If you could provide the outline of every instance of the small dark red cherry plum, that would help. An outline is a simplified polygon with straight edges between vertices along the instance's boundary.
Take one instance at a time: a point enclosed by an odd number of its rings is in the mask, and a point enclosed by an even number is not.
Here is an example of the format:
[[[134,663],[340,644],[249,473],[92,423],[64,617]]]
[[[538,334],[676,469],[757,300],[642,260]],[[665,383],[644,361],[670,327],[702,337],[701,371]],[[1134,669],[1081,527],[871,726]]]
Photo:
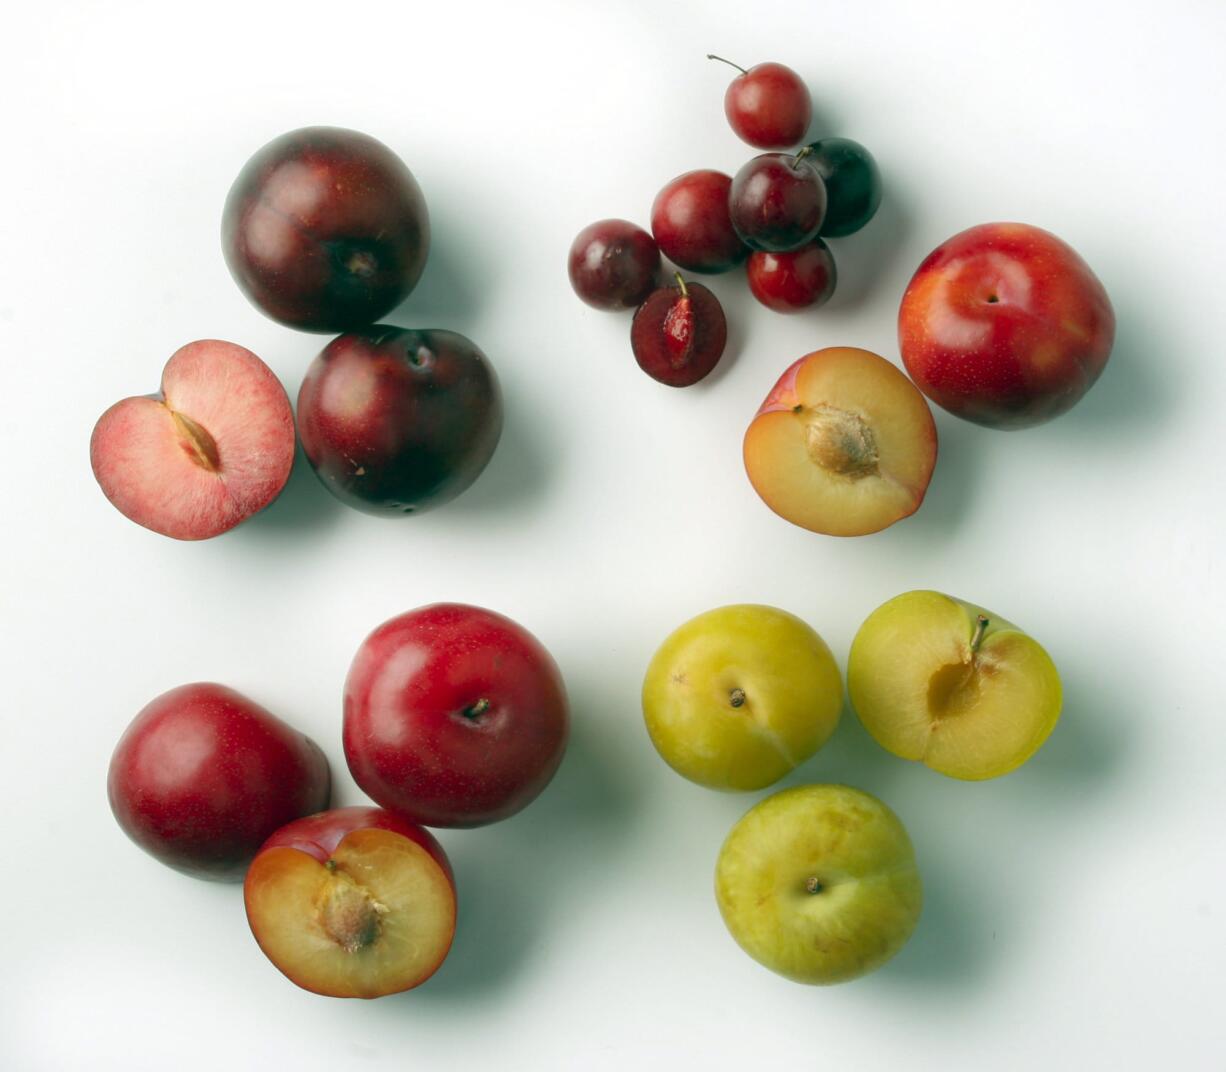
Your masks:
[[[728,121],[734,132],[745,142],[759,149],[786,149],[796,145],[805,137],[812,115],[810,95],[804,82],[794,70],[780,63],[770,62],[759,64],[747,70],[721,57],[708,54],[708,58],[728,64],[741,72],[729,85],[725,94],[724,106]]]
[[[196,683],[175,688],[154,699],[139,712],[120,739],[110,762],[106,792],[120,828],[140,847],[166,865],[195,877],[238,882],[263,842],[284,824],[327,807],[331,780],[326,759],[316,743],[234,689],[213,683]]]
[[[529,804],[547,785],[562,760],[568,733],[568,704],[560,672],[546,649],[524,628],[500,614],[474,606],[444,603],[418,608],[387,621],[365,639],[354,658],[344,689],[343,745],[350,770],[359,787],[385,809],[426,826],[471,827],[506,818]]]
[[[280,494],[290,475],[294,457],[294,420],[287,396],[275,374],[254,353],[233,343],[217,340],[200,340],[183,346],[165,363],[159,394],[130,397],[114,404],[99,418],[91,436],[90,457],[95,478],[109,501],[127,518],[153,531],[180,540],[202,540],[225,532],[267,506]]]
[[[410,515],[449,501],[471,485],[489,462],[501,435],[503,414],[500,390],[492,364],[467,337],[447,330],[413,330],[379,325],[335,338],[311,363],[298,396],[298,428],[306,457],[327,489],[348,506],[380,516]]]
[[[807,147],[794,155],[771,153],[759,155],[744,165],[733,179],[729,193],[730,218],[740,239],[752,249],[773,252],[786,252],[797,249],[817,236],[825,215],[827,196],[821,178],[805,159],[809,151]]]
[[[835,291],[837,274],[834,260],[828,246],[819,238],[794,251],[782,253],[758,251],[752,253],[747,264],[747,277],[751,292],[760,303],[777,312],[791,313],[817,307],[828,301]]]
[[[729,212],[729,195],[732,179],[724,173],[707,168],[684,173],[666,184],[654,199],[651,215],[652,232],[661,252],[679,267],[686,271],[713,274],[729,270],[745,259],[750,251],[735,232]]]
[[[622,219],[605,219],[589,225],[579,232],[570,249],[568,261],[569,278],[575,292],[587,304],[604,311],[636,308],[654,288],[661,264],[659,250],[653,237],[637,225]]]
[[[317,126],[291,131],[266,144],[246,163],[227,196],[222,221],[222,244],[227,265],[243,293],[269,317],[292,328],[325,333],[345,331],[370,325],[397,306],[415,288],[425,266],[430,238],[428,212],[422,192],[409,168],[387,146],[365,134],[348,129]]]
[[[300,819],[276,831],[261,848],[245,876],[244,899],[249,926],[262,951],[283,974],[300,987],[325,996],[370,999],[418,987],[440,967],[451,946],[456,924],[456,900],[453,873],[442,847],[427,830],[380,809],[360,806],[335,809]]]
[[[726,319],[718,299],[703,285],[691,282],[687,283],[677,272],[675,284],[658,288],[637,311],[632,324],[631,339],[634,355],[641,369],[658,382],[675,387],[689,386],[701,380],[711,372],[718,362],[726,345],[727,331]]]

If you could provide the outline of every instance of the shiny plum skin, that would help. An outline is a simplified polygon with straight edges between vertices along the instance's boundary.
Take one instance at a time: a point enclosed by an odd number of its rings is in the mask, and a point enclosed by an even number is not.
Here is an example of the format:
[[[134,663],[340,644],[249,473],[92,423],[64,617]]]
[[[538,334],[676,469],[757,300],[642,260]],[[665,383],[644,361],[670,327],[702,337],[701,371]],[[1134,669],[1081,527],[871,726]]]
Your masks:
[[[951,237],[926,257],[914,274],[900,304],[898,324],[900,351],[908,374],[929,399],[959,417],[993,428],[1016,429],[1037,425],[1068,411],[1089,389],[1102,373],[1113,347],[1116,317],[1103,285],[1079,254],[1055,235],[1028,224],[1009,222],[978,225]]]
[[[737,234],[750,249],[772,252],[787,252],[798,248],[817,236],[826,211],[826,190],[818,174],[802,157],[769,152],[756,157],[744,165],[733,179],[729,192],[730,217]]]
[[[383,809],[366,806],[350,806],[316,813],[291,822],[274,832],[261,847],[260,851],[277,847],[290,847],[306,853],[325,865],[345,836],[358,829],[383,829],[403,836],[424,848],[440,866],[454,886],[454,877],[450,863],[442,847],[429,831]]]
[[[686,271],[713,274],[729,270],[745,259],[750,251],[735,232],[729,212],[729,195],[732,179],[722,172],[701,168],[682,174],[665,185],[655,198],[651,213],[651,229],[661,252],[675,264]]]
[[[222,247],[228,267],[243,293],[269,317],[291,327],[325,334],[369,326],[396,306],[415,288],[425,266],[431,236],[425,199],[412,173],[394,153],[376,139],[355,131],[329,127],[308,127],[282,135],[260,149],[243,168],[226,198],[222,224]]]
[[[641,369],[658,382],[674,387],[685,387],[698,382],[713,370],[723,353],[727,337],[726,317],[719,302],[713,293],[701,284],[690,282],[683,287],[679,284],[661,287],[652,294],[636,313],[631,330],[632,350]]]
[[[490,610],[459,604],[435,604],[411,611],[385,622],[366,638],[355,657],[345,683],[343,733],[344,752],[355,781],[377,804],[413,822],[436,827],[471,827],[500,820],[524,808],[545,788],[562,760],[568,733],[569,714],[564,685],[556,664],[540,642],[518,624]]]
[[[661,264],[659,250],[652,236],[631,222],[620,219],[605,219],[587,226],[575,238],[568,256],[568,275],[575,293],[588,305],[603,310],[620,310],[636,308],[654,288]]]
[[[810,143],[804,159],[821,176],[827,195],[826,213],[819,232],[822,237],[843,237],[858,231],[868,223],[879,207],[882,195],[882,186],[879,170],[873,157],[866,148],[851,139],[831,137]]]
[[[270,834],[291,821],[327,807],[331,778],[324,754],[314,742],[238,692],[214,683],[195,683],[170,690],[147,704],[130,724],[117,745],[109,767],[107,789],[111,808],[121,828],[137,845],[168,866],[192,876],[222,881],[240,881],[250,861]]]
[[[795,71],[780,63],[769,62],[756,65],[735,78],[726,89],[724,104],[726,117],[732,129],[742,140],[759,149],[786,149],[796,145],[803,139],[811,119],[811,101],[807,86]]]
[[[299,433],[306,457],[327,489],[348,505],[379,516],[413,514],[449,501],[473,484],[491,458],[501,435],[503,412],[498,380],[490,362],[472,342],[458,333],[442,330],[417,330],[378,326],[337,337],[314,359],[300,389],[297,408]]]
[[[836,266],[829,248],[818,238],[796,250],[784,253],[754,251],[747,264],[747,278],[751,292],[760,303],[777,312],[792,313],[821,306],[834,294],[837,280]]]

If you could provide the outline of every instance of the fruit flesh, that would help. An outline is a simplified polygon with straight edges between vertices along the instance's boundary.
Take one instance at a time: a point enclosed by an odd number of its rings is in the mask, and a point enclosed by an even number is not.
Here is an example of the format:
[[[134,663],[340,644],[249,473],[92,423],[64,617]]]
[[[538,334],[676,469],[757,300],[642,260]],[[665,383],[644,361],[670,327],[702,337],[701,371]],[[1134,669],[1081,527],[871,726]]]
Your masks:
[[[455,925],[455,900],[449,877],[435,857],[420,844],[388,829],[364,828],[347,833],[324,863],[300,849],[278,845],[261,851],[248,873],[245,892],[248,917],[259,945],[273,963],[296,984],[317,993],[341,997],[373,998],[408,989],[427,979],[443,961],[450,947]]]
[[[716,871],[716,894],[722,917],[739,946],[763,965],[795,981],[813,984],[841,983],[878,968],[900,950],[914,929],[922,907],[922,886],[910,839],[898,818],[881,802],[857,789],[829,786],[802,786],[780,792],[757,805],[737,823],[721,848]]]
[[[738,791],[758,789],[773,783],[814,754],[830,737],[837,725],[842,705],[842,680],[832,655],[820,636],[803,621],[777,608],[755,605],[734,605],[702,613],[672,632],[654,655],[643,680],[642,703],[647,730],[658,752],[673,769],[692,781],[711,788]]]
[[[90,440],[91,466],[104,494],[121,513],[150,530],[181,540],[207,539],[228,530],[274,501],[287,482],[294,457],[294,421],[287,396],[273,372],[254,354],[240,346],[217,340],[201,340],[184,346],[171,356],[163,372],[160,396],[127,398],[113,405],[99,418]]]
[[[782,376],[746,432],[743,457],[751,483],[770,508],[793,523],[820,533],[847,536],[878,531],[914,512],[923,500],[936,459],[936,428],[923,397],[897,368],[870,351],[840,347],[815,352],[795,363]]]
[[[873,612],[855,636],[848,666],[849,689],[855,711],[874,738],[894,755],[921,762],[939,772],[967,781],[996,777],[1020,766],[1043,744],[1059,717],[1062,690],[1056,668],[1043,648],[1030,637],[991,612],[935,592],[919,591],[898,596]],[[976,643],[976,622],[981,615],[988,621]]]
[[[632,351],[640,368],[655,380],[673,387],[689,386],[701,380],[713,370],[723,353],[727,337],[726,319],[718,299],[706,287],[696,283],[684,283],[678,275],[678,285],[659,288],[652,293],[635,314],[631,330]]]

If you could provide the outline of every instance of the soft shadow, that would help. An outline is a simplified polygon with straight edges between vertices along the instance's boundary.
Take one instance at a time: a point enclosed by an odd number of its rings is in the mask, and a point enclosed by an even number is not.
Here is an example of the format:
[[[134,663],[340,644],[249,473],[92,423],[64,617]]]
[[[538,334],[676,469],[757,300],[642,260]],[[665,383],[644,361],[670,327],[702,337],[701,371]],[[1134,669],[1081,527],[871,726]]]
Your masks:
[[[496,450],[487,467],[472,486],[448,506],[448,516],[455,517],[464,514],[488,514],[514,510],[530,512],[534,503],[545,493],[552,470],[548,460],[550,449],[543,439],[539,418],[541,407],[531,407],[519,399],[504,399],[504,428]]]
[[[431,208],[431,242],[426,265],[421,278],[412,293],[380,322],[397,326],[421,329],[444,328],[463,331],[463,326],[472,320],[477,299],[483,288],[472,268],[484,265],[477,236],[470,239],[463,227],[445,212],[439,212]]]
[[[261,536],[282,539],[290,534],[306,536],[317,533],[322,526],[334,524],[341,518],[346,507],[325,489],[317,477],[298,443],[290,477],[279,497],[259,514],[233,531],[255,537]]]
[[[586,911],[600,911],[598,894],[615,871],[641,802],[640,792],[621,777],[632,766],[618,753],[629,744],[613,739],[620,712],[602,710],[598,691],[571,682],[572,732],[562,767],[541,796],[518,815],[491,827],[445,834],[446,847],[454,868],[460,906],[454,947],[439,972],[409,998],[413,1001],[471,1001],[477,995],[497,992],[528,960],[546,948],[551,920],[576,918]]]
[[[1120,694],[1118,674],[1113,673],[1114,682],[1104,681],[1101,674],[1102,663],[1087,659],[1084,663],[1070,662],[1066,653],[1059,666],[1064,693],[1061,717],[1050,737],[1022,769],[1028,778],[1049,783],[1043,793],[1045,800],[1062,793],[1082,799],[1097,786],[1116,774],[1130,747],[1138,716],[1127,693]],[[1113,661],[1125,659],[1117,648],[1113,653]]]
[[[885,798],[889,796],[888,785],[897,775],[906,773],[905,765],[885,751],[869,734],[851,708],[850,703],[845,700],[838,727],[831,738],[814,757],[789,773],[778,785],[772,789],[820,783],[846,784]]]
[[[1169,353],[1170,343],[1161,326],[1146,315],[1154,305],[1147,295],[1117,288],[1112,294],[1117,319],[1115,340],[1111,355],[1100,377],[1073,409],[1052,422],[1052,434],[1083,440],[1122,435],[1131,440],[1151,433],[1153,428],[1167,423],[1178,407],[1177,385],[1187,380],[1171,373],[1176,362]]]
[[[885,191],[879,208],[871,220],[859,231],[845,237],[828,240],[836,264],[837,283],[834,295],[823,309],[846,311],[857,309],[874,297],[882,280],[890,278],[894,263],[905,246],[913,226],[911,212],[903,199],[886,180]]]
[[[948,415],[932,406],[937,427],[938,441],[937,460],[925,498],[916,513],[884,531],[880,538],[912,540],[926,536],[934,539],[946,537],[962,525],[969,512],[981,475],[982,462],[976,439],[989,431]]]
[[[716,367],[694,387],[700,392],[719,383],[733,368],[744,350],[757,303],[748,289],[744,267],[739,266],[721,276],[718,282],[709,277],[687,276],[691,282],[699,282],[708,287],[716,296],[725,312],[727,324],[727,335],[724,350]]]
[[[885,985],[895,984],[913,988],[916,983],[963,987],[972,984],[985,970],[990,960],[999,955],[997,937],[985,907],[994,902],[982,871],[981,862],[965,852],[940,852],[938,838],[929,843],[917,844],[917,858],[924,885],[924,904],[916,929],[908,943],[877,977]]]

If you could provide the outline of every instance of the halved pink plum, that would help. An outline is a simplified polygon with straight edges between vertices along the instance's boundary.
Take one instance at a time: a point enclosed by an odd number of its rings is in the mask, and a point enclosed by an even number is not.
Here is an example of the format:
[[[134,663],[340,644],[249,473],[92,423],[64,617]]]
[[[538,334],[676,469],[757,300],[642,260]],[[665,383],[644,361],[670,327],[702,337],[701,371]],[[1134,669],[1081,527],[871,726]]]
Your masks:
[[[112,504],[128,518],[153,531],[181,540],[205,539],[223,533],[270,504],[285,486],[292,468],[295,446],[293,415],[285,391],[271,369],[252,352],[234,343],[201,339],[176,350],[164,368],[160,394],[127,398],[110,407],[97,422],[90,443],[91,464],[97,481]]]

